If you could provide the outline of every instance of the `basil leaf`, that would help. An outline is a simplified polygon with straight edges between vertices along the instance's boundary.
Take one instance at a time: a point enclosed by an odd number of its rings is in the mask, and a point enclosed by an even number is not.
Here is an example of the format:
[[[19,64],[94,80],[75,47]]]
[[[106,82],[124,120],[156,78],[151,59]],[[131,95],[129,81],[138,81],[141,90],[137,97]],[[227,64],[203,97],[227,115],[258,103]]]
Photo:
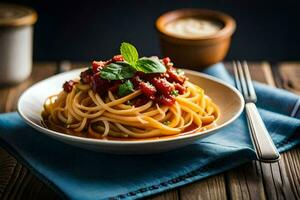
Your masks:
[[[121,45],[120,50],[121,54],[125,60],[126,61],[134,67],[139,57],[137,50],[134,46],[128,43],[124,42]]]
[[[158,59],[150,58],[143,57],[138,60],[136,64],[136,69],[145,73],[162,73],[166,72],[166,68],[165,67]]]
[[[129,80],[128,80],[123,83],[124,84],[119,85],[118,95],[120,96],[124,96],[129,94],[133,92],[134,90],[132,82]]]
[[[112,63],[107,66],[101,70],[100,74],[101,78],[109,80],[120,80],[130,78],[134,76],[135,71],[132,67],[132,66],[127,63],[123,62],[115,62],[117,63]]]

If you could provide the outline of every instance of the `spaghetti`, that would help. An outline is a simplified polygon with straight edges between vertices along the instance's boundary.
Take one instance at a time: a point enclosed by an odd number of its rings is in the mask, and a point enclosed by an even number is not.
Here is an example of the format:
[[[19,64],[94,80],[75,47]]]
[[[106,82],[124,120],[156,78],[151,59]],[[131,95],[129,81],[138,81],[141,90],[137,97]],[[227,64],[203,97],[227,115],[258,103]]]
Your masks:
[[[94,62],[91,68],[81,73],[81,79],[77,81],[69,81],[64,84],[64,90],[58,94],[51,96],[45,101],[44,108],[42,115],[45,123],[48,127],[56,130],[62,128],[71,134],[80,135],[92,138],[103,139],[133,138],[140,139],[169,136],[184,134],[191,131],[202,131],[214,125],[220,114],[218,108],[200,87],[188,81],[182,72],[178,73],[168,57],[160,61],[166,67],[166,71],[162,73],[144,73],[140,71],[136,71],[132,77],[120,80],[106,80],[100,77],[106,67],[111,63],[115,63],[116,57],[112,59],[105,62]],[[118,56],[121,61],[125,61],[123,57]]]

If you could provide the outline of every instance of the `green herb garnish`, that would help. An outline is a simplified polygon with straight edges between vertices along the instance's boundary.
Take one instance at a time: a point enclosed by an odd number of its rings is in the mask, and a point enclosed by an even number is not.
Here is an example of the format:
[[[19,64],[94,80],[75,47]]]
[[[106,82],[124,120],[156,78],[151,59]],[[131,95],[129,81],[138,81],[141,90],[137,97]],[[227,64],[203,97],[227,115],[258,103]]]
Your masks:
[[[178,90],[173,90],[169,93],[174,96],[175,96],[175,97],[179,95]]]
[[[120,96],[124,96],[129,94],[133,92],[134,90],[132,82],[129,80],[128,80],[123,83],[124,84],[119,85],[118,91],[118,95]]]
[[[149,58],[143,57],[138,60],[136,64],[136,67],[138,71],[141,71],[145,73],[164,73],[166,70],[165,66],[157,59],[153,58]]]
[[[133,77],[135,71],[130,65],[130,64],[123,62],[115,62],[117,63],[112,63],[107,66],[103,69],[102,69],[100,74],[101,78],[109,80],[121,80]]]
[[[130,64],[130,65],[135,66],[137,61],[138,61],[139,57],[137,50],[134,46],[128,43],[124,42],[123,42],[120,47],[120,50],[121,54],[125,60],[126,61]]]
[[[169,121],[164,121],[163,124],[167,126],[172,122]]]
[[[150,58],[145,58],[147,57],[139,58],[139,56],[137,50],[134,46],[128,43],[124,42],[121,45],[120,50],[121,54],[126,62],[120,62],[112,63],[107,66],[103,69],[101,71],[101,78],[109,80],[120,80],[133,77],[136,71],[140,71],[146,73],[164,73],[166,70],[165,66],[158,60],[160,59]]]

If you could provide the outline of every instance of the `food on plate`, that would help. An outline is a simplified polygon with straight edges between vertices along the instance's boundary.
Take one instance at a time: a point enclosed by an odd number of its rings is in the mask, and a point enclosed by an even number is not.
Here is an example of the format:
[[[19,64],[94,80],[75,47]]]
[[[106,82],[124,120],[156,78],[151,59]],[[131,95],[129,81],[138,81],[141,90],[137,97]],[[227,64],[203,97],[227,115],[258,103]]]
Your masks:
[[[51,96],[45,101],[42,115],[44,125],[53,130],[60,130],[67,134],[92,138],[120,140],[125,139],[139,139],[167,137],[181,135],[205,130],[210,127],[215,125],[220,114],[218,108],[200,87],[190,82],[184,74],[183,70],[176,68],[168,57],[161,59],[157,57],[139,57],[138,52],[134,46],[128,43],[122,42],[120,49],[121,55],[116,55],[106,61],[93,61],[91,66],[81,72],[78,79],[68,80],[63,84],[63,90],[58,94]]]

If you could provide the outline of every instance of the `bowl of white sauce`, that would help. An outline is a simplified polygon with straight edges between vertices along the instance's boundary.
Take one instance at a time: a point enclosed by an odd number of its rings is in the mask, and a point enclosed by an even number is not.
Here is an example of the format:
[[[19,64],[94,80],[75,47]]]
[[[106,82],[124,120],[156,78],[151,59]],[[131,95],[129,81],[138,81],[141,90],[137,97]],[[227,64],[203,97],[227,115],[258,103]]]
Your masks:
[[[175,64],[184,67],[195,69],[202,69],[223,60],[229,49],[231,41],[231,37],[235,30],[236,24],[234,19],[228,15],[224,13],[216,11],[200,9],[182,9],[173,11],[164,14],[159,17],[156,22],[156,28],[158,32],[160,40],[161,48],[163,55],[171,58]]]

